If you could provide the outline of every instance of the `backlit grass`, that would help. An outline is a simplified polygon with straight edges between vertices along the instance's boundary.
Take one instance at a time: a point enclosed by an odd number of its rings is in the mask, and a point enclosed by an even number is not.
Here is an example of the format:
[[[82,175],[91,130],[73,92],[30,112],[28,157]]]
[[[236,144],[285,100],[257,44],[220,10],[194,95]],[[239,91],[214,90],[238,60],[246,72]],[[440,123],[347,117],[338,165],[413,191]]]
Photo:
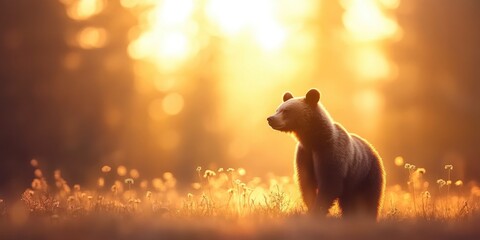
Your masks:
[[[108,225],[130,226],[137,224],[151,230],[156,229],[186,231],[192,234],[199,229],[218,232],[222,239],[226,233],[214,226],[222,226],[227,233],[246,231],[255,232],[259,231],[274,235],[279,231],[298,231],[291,228],[297,224],[322,234],[327,233],[337,225],[327,221],[340,222],[341,213],[337,207],[333,206],[328,217],[324,219],[317,219],[306,216],[306,210],[293,177],[269,175],[265,177],[250,176],[244,168],[235,169],[231,168],[205,169],[199,166],[191,170],[198,178],[185,189],[179,188],[176,177],[172,173],[166,172],[153,179],[143,179],[138,171],[121,166],[104,166],[98,170],[96,180],[97,184],[88,188],[75,184],[69,184],[58,170],[53,173],[54,182],[48,182],[40,165],[36,160],[32,160],[34,176],[30,187],[21,194],[19,202],[7,203],[0,199],[0,213],[2,221],[18,230],[6,229],[16,238],[19,232],[31,225],[46,224],[50,226],[66,223],[83,226],[87,229],[104,224]],[[445,178],[432,183],[425,180],[426,169],[408,163],[396,170],[407,171],[408,177],[403,185],[394,185],[387,187],[379,224],[385,226],[401,229],[407,223],[422,222],[424,227],[441,223],[460,223],[465,224],[479,222],[480,187],[473,182],[466,184],[461,180],[450,179],[454,170],[452,165],[445,166]],[[351,226],[347,229],[355,234],[359,234],[360,228],[355,231],[356,227]],[[49,227],[38,227],[39,232]],[[207,237],[200,230],[200,237]],[[346,234],[343,230],[337,229],[342,234]],[[111,219],[107,224],[104,219]]]

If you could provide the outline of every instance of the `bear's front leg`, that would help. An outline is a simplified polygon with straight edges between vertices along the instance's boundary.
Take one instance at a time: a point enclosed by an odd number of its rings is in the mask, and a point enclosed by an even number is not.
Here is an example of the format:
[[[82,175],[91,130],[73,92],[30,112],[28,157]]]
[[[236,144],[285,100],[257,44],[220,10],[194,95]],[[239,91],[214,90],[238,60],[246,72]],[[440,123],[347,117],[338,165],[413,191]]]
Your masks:
[[[323,194],[320,189],[319,192],[316,197],[315,202],[315,204],[313,208],[310,212],[317,216],[321,216],[322,217],[326,216],[329,212],[329,210],[333,205],[334,201],[337,197],[330,195],[332,194]]]
[[[313,152],[313,164],[316,181],[318,192],[316,196],[314,210],[314,214],[321,216],[326,216],[329,210],[333,205],[334,201],[339,197],[343,190],[343,179],[341,170],[336,166],[335,162],[331,159],[327,157],[329,155],[320,155]]]
[[[317,194],[317,184],[313,167],[313,161],[312,152],[305,149],[302,145],[298,144],[297,147],[295,166],[295,172],[300,189],[303,200],[307,207],[309,212],[312,212],[314,208]]]

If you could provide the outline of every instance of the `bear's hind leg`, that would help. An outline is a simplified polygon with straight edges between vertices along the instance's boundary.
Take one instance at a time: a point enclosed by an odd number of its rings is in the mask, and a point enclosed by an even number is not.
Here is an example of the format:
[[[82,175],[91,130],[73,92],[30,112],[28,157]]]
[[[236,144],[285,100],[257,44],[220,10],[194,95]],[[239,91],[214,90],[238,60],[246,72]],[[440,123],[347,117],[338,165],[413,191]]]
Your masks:
[[[382,202],[382,193],[377,187],[370,189],[363,194],[363,206],[365,207],[365,211],[368,217],[377,220],[380,213],[380,209]]]
[[[375,176],[375,174],[371,174],[372,178],[368,179],[364,189],[361,193],[361,197],[362,209],[367,216],[372,219],[377,220],[380,214],[381,207],[383,202],[384,180],[379,176]]]
[[[378,156],[375,156],[376,160],[374,165],[370,172],[366,191],[364,193],[364,198],[367,210],[368,215],[373,219],[378,220],[380,213],[381,208],[383,204],[383,197],[385,186],[385,177],[383,167],[381,164],[381,161]]]
[[[365,217],[369,219],[376,219],[378,214],[378,201],[374,200],[375,197],[368,191],[363,191],[356,194],[350,194],[347,196],[343,196],[339,198],[339,206],[342,212],[342,218],[355,219],[364,219]]]
[[[358,206],[358,201],[357,199],[352,197],[353,196],[343,196],[338,199],[338,203],[340,208],[342,212],[342,218],[351,218],[354,216],[358,215],[358,209],[357,204]]]

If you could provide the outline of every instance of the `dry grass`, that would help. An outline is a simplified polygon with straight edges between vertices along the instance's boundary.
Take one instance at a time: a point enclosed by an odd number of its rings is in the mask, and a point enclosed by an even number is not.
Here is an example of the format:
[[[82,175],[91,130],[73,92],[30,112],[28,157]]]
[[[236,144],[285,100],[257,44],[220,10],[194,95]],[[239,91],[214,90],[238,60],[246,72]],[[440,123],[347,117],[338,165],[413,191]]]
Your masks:
[[[305,215],[305,209],[294,181],[289,177],[269,176],[265,178],[249,177],[244,169],[227,169],[207,170],[197,167],[198,181],[192,183],[190,189],[183,192],[179,191],[176,178],[170,173],[165,173],[158,179],[142,180],[138,171],[120,166],[115,169],[109,166],[101,167],[96,186],[86,189],[78,185],[69,185],[58,170],[54,174],[55,184],[48,184],[37,161],[32,160],[35,176],[31,188],[26,189],[21,196],[21,201],[9,205],[0,199],[0,232],[2,239],[13,238],[25,239],[36,238],[64,239],[67,235],[70,239],[131,238],[152,238],[158,236],[167,236],[171,238],[251,238],[255,239],[278,238],[282,239],[323,237],[358,238],[421,238],[480,237],[480,232],[475,227],[479,222],[480,187],[472,183],[467,186],[462,182],[449,179],[453,166],[447,165],[448,178],[430,184],[423,179],[426,170],[409,164],[404,164],[409,177],[405,189],[398,185],[387,187],[384,205],[379,223],[339,220],[341,214],[335,206],[330,210],[330,216],[324,219],[314,219]]]

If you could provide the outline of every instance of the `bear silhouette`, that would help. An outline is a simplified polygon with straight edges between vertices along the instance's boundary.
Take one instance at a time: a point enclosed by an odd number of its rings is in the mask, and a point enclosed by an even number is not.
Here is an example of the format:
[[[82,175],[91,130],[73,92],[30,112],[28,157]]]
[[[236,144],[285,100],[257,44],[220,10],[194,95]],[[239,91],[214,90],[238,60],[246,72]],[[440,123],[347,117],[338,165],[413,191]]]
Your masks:
[[[283,132],[293,133],[298,142],[295,160],[295,174],[299,185],[303,200],[310,214],[317,215],[327,215],[329,209],[337,199],[343,218],[353,216],[366,216],[377,219],[382,205],[385,186],[385,173],[382,161],[378,153],[367,141],[356,135],[348,132],[339,124],[333,121],[329,114],[320,102],[320,94],[318,90],[312,89],[307,92],[305,97],[294,98],[290,92],[284,94],[282,103],[273,115],[267,118],[268,123],[273,129]]]

